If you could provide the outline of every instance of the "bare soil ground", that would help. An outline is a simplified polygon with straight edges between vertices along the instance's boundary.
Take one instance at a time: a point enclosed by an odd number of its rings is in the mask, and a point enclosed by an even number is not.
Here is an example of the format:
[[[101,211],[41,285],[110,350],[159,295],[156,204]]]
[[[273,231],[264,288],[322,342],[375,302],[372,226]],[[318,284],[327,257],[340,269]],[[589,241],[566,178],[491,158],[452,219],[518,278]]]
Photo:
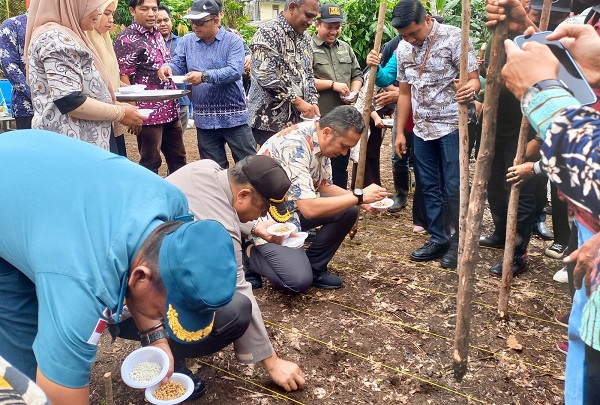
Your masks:
[[[567,311],[570,301],[566,284],[552,282],[552,274],[562,266],[560,262],[543,256],[543,251],[550,243],[534,238],[530,246],[528,271],[514,281],[510,302],[510,319],[502,324],[496,320],[499,280],[488,276],[487,269],[502,258],[502,250],[480,248],[473,310],[469,372],[460,384],[453,379],[451,359],[456,311],[457,273],[441,268],[437,262],[417,263],[409,261],[410,252],[424,243],[428,235],[413,234],[410,206],[399,214],[369,215],[353,240],[347,239],[331,263],[331,269],[345,280],[345,287],[336,291],[325,291],[312,288],[305,294],[295,296],[276,291],[268,284],[255,292],[276,351],[282,357],[297,362],[307,374],[307,388],[298,392],[286,393],[273,384],[261,367],[238,364],[230,348],[210,357],[188,361],[189,365],[201,375],[209,388],[205,397],[193,403],[238,404],[445,404],[449,403],[530,404],[561,404],[564,385],[564,355],[555,349],[555,343],[566,338],[566,329],[553,321],[555,313]],[[144,404],[143,393],[128,387],[121,381],[119,370],[124,357],[138,346],[122,339],[111,345],[109,336],[102,336],[91,384],[91,403],[105,405],[104,373],[112,371],[115,404]],[[382,184],[393,191],[389,166],[389,132],[382,148]],[[188,161],[198,160],[195,130],[188,130],[186,134]],[[128,138],[129,157],[136,162],[135,141]],[[522,350],[511,349],[507,341],[512,335],[522,346]],[[493,230],[487,213],[482,235]]]

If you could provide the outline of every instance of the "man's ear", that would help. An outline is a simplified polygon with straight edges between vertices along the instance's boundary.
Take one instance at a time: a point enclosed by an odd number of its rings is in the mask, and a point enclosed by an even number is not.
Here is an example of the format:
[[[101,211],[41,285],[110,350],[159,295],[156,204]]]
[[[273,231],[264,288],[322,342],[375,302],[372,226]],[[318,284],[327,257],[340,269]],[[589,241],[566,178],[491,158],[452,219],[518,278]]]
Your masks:
[[[128,288],[134,288],[142,286],[143,283],[151,283],[153,275],[151,270],[147,266],[143,265],[139,265],[131,270],[128,282]]]
[[[253,193],[251,189],[247,188],[243,188],[239,190],[237,194],[237,199],[242,200],[249,197],[251,198]]]
[[[133,7],[129,7],[130,14],[133,16],[135,15],[135,9]]]
[[[333,131],[331,127],[326,127],[322,128],[322,133],[323,135],[328,137],[332,135]]]

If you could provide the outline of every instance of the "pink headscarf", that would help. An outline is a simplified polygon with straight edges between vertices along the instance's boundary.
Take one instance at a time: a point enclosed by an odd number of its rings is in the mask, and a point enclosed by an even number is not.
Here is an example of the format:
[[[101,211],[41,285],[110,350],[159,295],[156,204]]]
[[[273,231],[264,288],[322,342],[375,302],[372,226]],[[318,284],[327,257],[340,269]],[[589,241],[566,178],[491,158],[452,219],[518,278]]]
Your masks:
[[[101,7],[106,0],[32,0],[30,4],[25,41],[25,55],[29,55],[29,49],[31,42],[44,33],[52,29],[57,29],[66,32],[76,43],[92,52],[94,59],[94,65],[108,87],[114,101],[114,93],[108,75],[100,58],[93,45],[81,27],[80,23],[82,19]]]

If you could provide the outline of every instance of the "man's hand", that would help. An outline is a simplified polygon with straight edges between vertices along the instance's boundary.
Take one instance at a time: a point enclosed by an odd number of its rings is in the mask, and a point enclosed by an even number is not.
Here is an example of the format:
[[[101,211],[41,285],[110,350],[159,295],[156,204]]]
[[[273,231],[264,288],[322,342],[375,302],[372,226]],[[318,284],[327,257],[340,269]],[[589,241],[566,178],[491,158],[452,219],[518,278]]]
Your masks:
[[[395,140],[394,147],[396,154],[401,158],[403,154],[407,152],[406,139],[406,138],[403,132],[399,132],[398,127],[397,129],[396,136]]]
[[[535,174],[533,168],[534,162],[526,162],[519,165],[509,167],[507,172],[506,177],[507,182],[512,183],[516,185],[520,185],[527,179]]]
[[[281,245],[286,237],[283,236],[278,236],[267,233],[267,228],[272,225],[278,223],[273,220],[268,220],[266,221],[259,221],[254,229],[254,233],[259,237],[270,243],[275,243]],[[291,236],[294,234],[290,235]]]
[[[539,81],[547,79],[557,79],[560,64],[548,46],[534,42],[528,42],[524,44],[522,50],[511,40],[505,40],[505,46],[507,57],[507,62],[502,71],[502,75],[505,81],[506,87],[520,100],[528,88]]]
[[[582,285],[582,280],[585,285],[586,291],[586,295],[589,297],[591,293],[591,287],[592,279],[591,275],[594,270],[594,264],[595,260],[598,255],[600,247],[600,233],[598,233],[589,239],[578,249],[573,252],[563,260],[567,263],[577,262],[574,271],[574,284],[576,289],[581,289]]]
[[[456,90],[455,101],[462,104],[466,104],[470,102],[474,99],[475,95],[473,86],[472,85],[467,83],[466,85]],[[455,79],[455,82],[458,83],[458,79]]]
[[[166,65],[163,65],[157,72],[158,77],[161,81],[166,82],[170,80],[169,77],[172,76],[172,70],[170,66]]]
[[[371,67],[380,65],[382,54],[378,53],[374,50],[371,50],[367,56],[366,61],[367,66]]]
[[[372,184],[367,187],[363,189],[363,204],[369,204],[373,202],[379,201],[387,197],[387,190],[384,188],[376,184]]]
[[[193,71],[187,73],[185,80],[187,82],[194,86],[198,85],[202,83],[202,76],[203,76],[201,72]]]
[[[517,34],[521,34],[530,26],[536,27],[527,16],[526,12],[522,5],[520,0],[486,0],[487,5],[486,6],[487,17],[486,27],[489,28],[496,26],[499,21],[505,21],[508,17],[508,29],[510,33]]]
[[[251,66],[251,55],[246,55],[244,61],[244,73],[247,74],[250,72]]]
[[[596,88],[600,87],[600,58],[597,57],[600,55],[600,38],[593,27],[590,25],[560,25],[553,33],[547,36],[547,40],[554,40],[561,39],[561,41],[574,59],[585,77],[592,87]]]
[[[273,381],[275,383],[283,388],[287,391],[293,391],[304,388],[306,384],[305,375],[298,365],[292,362],[279,358],[275,352],[271,357],[270,357],[261,361],[262,366],[269,375]]]
[[[380,106],[384,106],[389,104],[393,104],[397,103],[399,92],[398,90],[394,91],[387,91],[381,92],[376,95],[375,96],[375,105]]]
[[[333,90],[341,94],[341,95],[346,96],[350,93],[350,89],[347,84],[340,82],[333,82]]]
[[[166,375],[161,382],[161,384],[165,384],[172,375],[174,371],[174,359],[167,338],[156,340],[156,341],[150,344],[150,346],[156,347],[161,349],[165,351],[169,358],[169,370]]]

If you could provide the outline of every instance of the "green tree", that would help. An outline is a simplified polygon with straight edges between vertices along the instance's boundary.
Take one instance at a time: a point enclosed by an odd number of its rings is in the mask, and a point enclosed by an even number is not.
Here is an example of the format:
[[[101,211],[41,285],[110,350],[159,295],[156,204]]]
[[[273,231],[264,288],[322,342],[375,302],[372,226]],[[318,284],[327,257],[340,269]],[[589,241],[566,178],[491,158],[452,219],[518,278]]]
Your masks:
[[[11,17],[17,16],[25,13],[26,9],[24,0],[1,0],[2,5],[0,8],[0,21],[3,21]]]

